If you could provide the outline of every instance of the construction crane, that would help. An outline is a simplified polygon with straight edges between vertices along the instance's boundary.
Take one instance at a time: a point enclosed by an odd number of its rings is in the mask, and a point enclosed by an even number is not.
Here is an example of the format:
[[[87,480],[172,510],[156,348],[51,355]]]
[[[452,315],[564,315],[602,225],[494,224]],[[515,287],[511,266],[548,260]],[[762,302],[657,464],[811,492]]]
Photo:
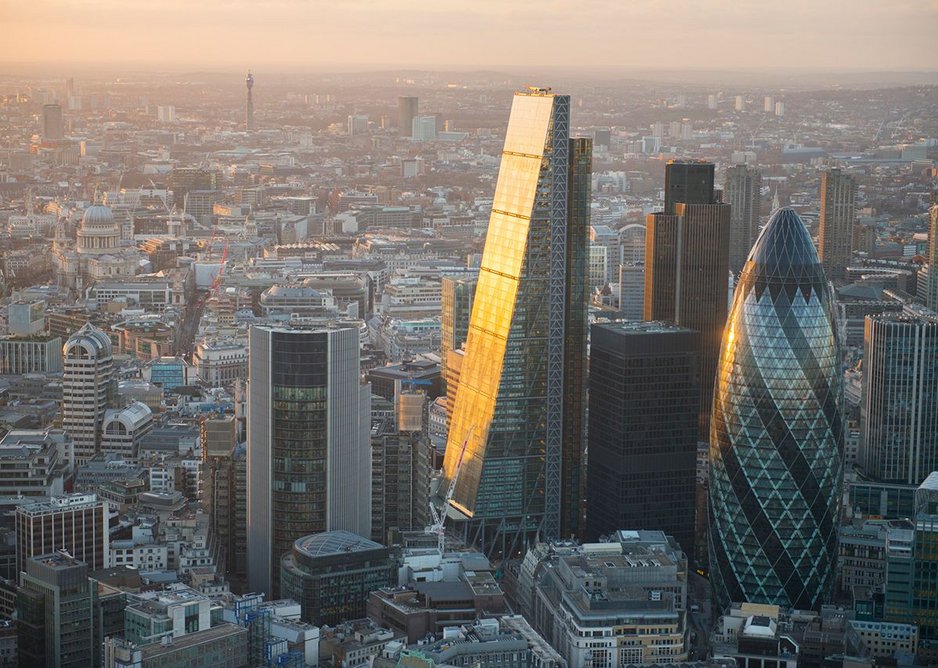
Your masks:
[[[428,529],[428,533],[433,533],[437,534],[438,548],[442,556],[444,552],[445,546],[445,535],[444,522],[446,510],[454,494],[456,485],[470,437],[475,427],[470,427],[466,437],[462,444],[458,460],[444,498],[442,506],[442,512],[437,509],[431,499],[429,505],[433,523]]]
[[[211,287],[209,293],[212,297],[216,295],[224,272],[228,255],[230,243],[230,238],[226,238],[226,242],[222,254],[219,269],[214,279]]]

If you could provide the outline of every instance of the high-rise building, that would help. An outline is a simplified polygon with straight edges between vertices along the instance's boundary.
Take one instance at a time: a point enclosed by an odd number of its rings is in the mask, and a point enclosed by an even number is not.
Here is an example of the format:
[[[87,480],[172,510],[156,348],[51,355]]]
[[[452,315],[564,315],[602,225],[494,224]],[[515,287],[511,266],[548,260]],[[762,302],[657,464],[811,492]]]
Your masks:
[[[398,98],[398,125],[400,136],[405,137],[412,137],[413,121],[418,114],[418,98],[413,96],[402,96]]]
[[[62,108],[59,104],[44,104],[42,111],[42,139],[45,141],[57,141],[64,139],[64,126]]]
[[[698,332],[663,323],[639,321],[592,325],[591,332],[589,387],[589,453],[587,477],[587,518],[589,539],[614,533],[623,527],[635,529],[659,529],[674,537],[689,556],[694,552],[696,468],[698,425]]]
[[[633,263],[625,262],[619,266],[619,300],[618,307],[624,318],[628,320],[641,320],[644,312],[644,262]]]
[[[720,608],[737,601],[816,609],[828,598],[834,584],[842,478],[843,422],[843,395],[839,344],[836,333],[833,297],[810,236],[799,216],[789,207],[774,212],[752,250],[738,283],[723,345],[713,407],[710,453],[710,573]]]
[[[743,267],[754,242],[757,237],[761,214],[761,172],[757,169],[741,164],[727,169],[725,182],[724,201],[731,206],[729,266],[734,273],[738,273]]]
[[[73,439],[76,464],[82,465],[99,451],[104,420],[112,390],[112,345],[108,335],[88,322],[71,336],[63,346],[62,413],[62,426]]]
[[[713,386],[727,312],[727,288],[731,206],[718,201],[714,189],[714,165],[710,163],[672,161],[665,167],[665,212],[648,214],[646,225],[644,319],[671,323],[700,332],[700,386],[699,435],[702,442],[708,439]]]
[[[249,337],[250,354],[248,402],[247,488],[248,518],[247,554],[249,590],[278,595],[281,557],[291,551],[294,541],[307,534],[340,529],[370,536],[371,499],[370,408],[370,385],[360,383],[360,336],[357,329],[297,329],[252,327]]]
[[[926,306],[933,311],[938,311],[938,201],[930,207],[930,212],[928,239],[928,253],[927,258],[928,264],[926,298],[925,297]]]
[[[773,96],[764,96],[764,113],[774,113],[775,107],[775,101]]]
[[[735,98],[735,111],[744,111],[746,107],[746,101],[744,96],[738,95]]]
[[[493,554],[511,554],[522,548],[525,539],[536,535],[555,537],[577,533],[582,499],[580,467],[583,445],[586,321],[586,249],[588,242],[591,154],[591,139],[569,139],[569,96],[552,94],[549,89],[532,88],[514,98],[477,286],[448,438],[444,468],[446,479],[452,479],[462,459],[449,514],[460,516],[467,538]]]
[[[368,115],[356,114],[354,115],[349,115],[347,121],[347,134],[350,136],[358,136],[366,133],[368,129],[368,120],[369,122]]]
[[[715,180],[714,175],[715,169],[713,163],[703,162],[671,161],[666,165],[665,176],[665,199],[664,214],[675,215],[677,203],[692,204],[711,204],[715,202],[714,184]]]
[[[237,419],[230,415],[205,418],[201,426],[202,460],[201,485],[202,501],[210,517],[210,525],[218,548],[223,570],[228,580],[239,585],[245,583],[247,573],[246,558],[247,505],[244,491],[247,481],[245,445],[236,445]]]
[[[857,191],[857,184],[854,178],[844,173],[839,168],[833,168],[821,174],[821,195],[818,250],[825,273],[831,279],[842,278],[851,259],[854,226],[855,222],[855,203]]]
[[[938,598],[938,578],[934,575],[938,569],[938,472],[932,472],[914,491],[911,540],[895,547],[887,542],[883,612],[885,621],[917,625],[919,632],[919,643],[917,657],[924,665],[938,665],[938,618],[935,611]]]
[[[476,286],[476,278],[464,278],[444,277],[442,281],[441,290],[442,313],[441,318],[441,361],[448,366],[448,358],[449,352],[461,349],[466,340]],[[444,376],[450,375],[448,371]]]
[[[70,494],[52,498],[48,501],[21,505],[16,510],[15,521],[17,541],[17,569],[22,571],[30,558],[62,550],[85,563],[93,570],[105,568],[108,564],[109,534],[108,506],[94,494]]]
[[[93,665],[94,648],[93,593],[88,577],[89,566],[65,552],[54,552],[30,558],[23,566],[20,574],[16,605],[17,647],[19,666],[44,666],[52,668],[81,668]]]
[[[858,461],[865,475],[876,481],[917,486],[933,471],[938,470],[938,318],[924,311],[920,314],[887,314],[867,316],[865,320],[860,442]]]
[[[412,129],[409,136],[416,141],[432,141],[436,139],[437,135],[437,116],[415,116],[412,120]]]
[[[246,87],[247,91],[246,96],[246,130],[249,132],[254,130],[254,107],[252,90],[254,85],[254,79],[253,74],[249,71],[246,78]]]

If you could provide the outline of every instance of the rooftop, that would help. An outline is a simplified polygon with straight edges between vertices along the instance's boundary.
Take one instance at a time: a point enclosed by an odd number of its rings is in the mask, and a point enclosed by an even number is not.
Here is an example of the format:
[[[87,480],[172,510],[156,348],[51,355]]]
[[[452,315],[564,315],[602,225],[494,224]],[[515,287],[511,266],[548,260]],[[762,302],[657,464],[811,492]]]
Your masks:
[[[378,543],[344,530],[337,530],[305,536],[295,541],[293,548],[311,557],[318,557],[346,553],[380,549],[385,547]]]

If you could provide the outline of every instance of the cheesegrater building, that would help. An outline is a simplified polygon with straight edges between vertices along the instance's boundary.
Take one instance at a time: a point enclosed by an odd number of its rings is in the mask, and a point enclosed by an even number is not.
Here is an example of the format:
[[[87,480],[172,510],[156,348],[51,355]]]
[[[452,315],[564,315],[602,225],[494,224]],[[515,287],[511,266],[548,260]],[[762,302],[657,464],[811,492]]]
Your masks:
[[[494,557],[513,554],[538,533],[549,539],[579,533],[582,508],[581,462],[585,427],[586,259],[590,195],[591,139],[569,139],[570,98],[540,87],[515,94],[505,141],[448,436],[444,472],[448,481],[460,470],[447,514],[468,540]]]
[[[842,473],[843,431],[842,378],[831,291],[809,234],[799,216],[790,207],[775,211],[752,249],[737,287],[723,342],[712,413],[710,456],[710,555],[711,577],[721,609],[731,602],[763,603],[818,610],[834,584]]]

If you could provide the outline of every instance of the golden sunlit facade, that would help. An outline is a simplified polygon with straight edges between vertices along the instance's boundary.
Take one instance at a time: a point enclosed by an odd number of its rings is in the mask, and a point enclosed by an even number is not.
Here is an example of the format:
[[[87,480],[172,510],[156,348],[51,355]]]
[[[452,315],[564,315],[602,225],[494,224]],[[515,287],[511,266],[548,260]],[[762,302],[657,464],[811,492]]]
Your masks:
[[[589,211],[567,201],[573,191],[589,193],[589,140],[573,140],[573,155],[587,158],[571,179],[569,124],[569,96],[553,95],[546,89],[533,89],[514,97],[474,301],[448,438],[444,473],[451,480],[466,445],[451,505],[454,514],[474,525],[469,540],[493,551],[511,550],[519,536],[541,531],[546,535],[561,535],[561,505],[578,503],[573,491],[563,492],[564,440],[564,370],[570,363],[564,334],[581,312],[567,309],[574,287],[581,284],[577,276],[567,276],[569,266],[585,267],[583,263],[568,264],[569,253],[584,253]],[[566,382],[581,384],[582,364]],[[570,445],[579,455],[582,438]],[[579,212],[570,222],[568,210]]]

